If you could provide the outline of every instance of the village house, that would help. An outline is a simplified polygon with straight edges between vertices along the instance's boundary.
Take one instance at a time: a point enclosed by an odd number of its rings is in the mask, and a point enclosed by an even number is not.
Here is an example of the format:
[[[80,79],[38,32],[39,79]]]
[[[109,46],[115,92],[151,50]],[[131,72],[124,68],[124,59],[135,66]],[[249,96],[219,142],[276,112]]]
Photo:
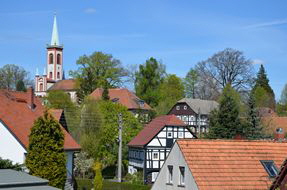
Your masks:
[[[16,163],[22,164],[24,163],[27,150],[29,143],[29,136],[31,128],[37,118],[43,115],[45,109],[41,102],[40,98],[34,96],[33,88],[28,88],[27,92],[19,92],[4,90],[0,90],[0,137],[1,141],[0,146],[0,156],[4,159],[9,159]],[[72,179],[73,175],[74,159],[74,153],[79,151],[80,147],[77,143],[68,132],[63,128],[65,127],[62,110],[50,110],[51,113],[59,123],[63,123],[64,127],[62,127],[65,139],[64,142],[64,150],[67,156],[66,169],[67,167],[67,176],[68,180]]]
[[[129,151],[129,161],[128,172],[132,174],[138,171],[142,171],[144,175],[144,182],[149,183],[154,182],[160,169],[163,165],[176,139],[189,138],[196,138],[195,136],[183,122],[174,115],[164,115],[158,117],[154,119],[141,130],[137,136],[128,143]]]
[[[211,100],[206,100],[187,98],[183,98],[176,103],[169,112],[168,114],[174,114],[186,124],[188,125],[192,132],[194,132],[198,137],[202,133],[208,132],[209,126],[209,120],[208,120],[210,112],[215,109],[217,109],[219,104],[215,101]]]
[[[235,140],[210,140],[184,139],[182,140],[177,140],[163,166],[152,188],[154,190],[162,189],[169,190],[181,190],[185,189],[192,190],[200,189],[203,190],[216,189],[220,190],[225,189],[268,189],[271,185],[278,173],[278,169],[285,159],[287,151],[287,142],[267,141]]]

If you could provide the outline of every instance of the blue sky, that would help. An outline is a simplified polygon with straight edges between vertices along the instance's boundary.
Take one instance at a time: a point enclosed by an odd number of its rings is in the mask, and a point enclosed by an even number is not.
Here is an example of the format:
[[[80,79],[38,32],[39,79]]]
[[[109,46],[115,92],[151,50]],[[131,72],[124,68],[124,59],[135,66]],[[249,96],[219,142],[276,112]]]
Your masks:
[[[113,0],[84,0],[80,1],[64,0],[51,0],[47,1],[31,0],[20,1],[10,0],[0,2],[0,66],[7,64],[15,64],[20,65],[29,71],[33,77],[37,67],[41,73],[45,65],[46,44],[50,42],[54,11],[57,15],[60,43],[64,44],[64,65],[65,71],[76,69],[76,61],[80,55],[88,55],[95,51],[101,51],[112,54],[116,58],[121,60],[124,65],[144,63],[146,59],[152,56],[162,61],[167,67],[167,71],[182,77],[199,61],[206,59],[215,53],[228,47],[243,51],[246,57],[254,61],[255,73],[260,63],[263,63],[267,71],[270,83],[275,92],[278,100],[282,89],[287,80],[286,72],[287,68],[287,2],[283,0],[204,0],[200,1],[196,0]]]

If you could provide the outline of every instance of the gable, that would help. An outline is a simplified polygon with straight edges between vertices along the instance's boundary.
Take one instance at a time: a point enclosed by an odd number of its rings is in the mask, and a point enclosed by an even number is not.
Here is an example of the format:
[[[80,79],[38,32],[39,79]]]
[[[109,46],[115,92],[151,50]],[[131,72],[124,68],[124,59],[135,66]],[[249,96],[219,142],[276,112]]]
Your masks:
[[[195,111],[191,109],[189,105],[186,103],[182,102],[180,103],[176,103],[169,112],[168,114],[181,115],[197,115]]]

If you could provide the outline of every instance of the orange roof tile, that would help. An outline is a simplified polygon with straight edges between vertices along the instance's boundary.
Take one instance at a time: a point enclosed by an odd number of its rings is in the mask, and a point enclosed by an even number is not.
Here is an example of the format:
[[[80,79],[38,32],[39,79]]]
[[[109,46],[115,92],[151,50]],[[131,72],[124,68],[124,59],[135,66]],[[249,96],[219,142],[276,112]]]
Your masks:
[[[269,178],[268,174],[259,160],[273,160],[278,169],[281,163],[286,159],[287,143],[282,143],[270,141],[225,140],[198,140],[192,139],[190,140],[178,140],[177,142],[181,150],[199,189],[267,189],[272,184],[272,180]]]
[[[127,107],[129,109],[142,109],[149,110],[152,108],[146,103],[143,104],[145,105],[141,108],[138,102],[138,100],[140,100],[134,93],[125,88],[115,88],[113,89],[109,89],[109,93],[110,99],[111,100],[118,98],[119,99],[118,102],[123,105]],[[92,97],[96,99],[97,100],[101,99],[103,90],[104,89],[98,88],[97,89],[93,91],[90,95]]]
[[[159,116],[154,119],[141,130],[135,138],[131,140],[128,144],[128,146],[135,146],[142,147],[144,146],[151,141],[158,132],[166,126],[188,126],[185,124],[179,119],[174,115],[161,115],[163,116]]]
[[[38,97],[34,97],[34,103],[35,107],[33,110],[28,106],[28,102],[30,93],[9,91],[5,90],[0,90],[0,119],[3,124],[7,127],[23,147],[27,149],[29,142],[29,138],[30,130],[33,125],[34,121],[39,117],[43,115],[45,109],[42,105],[41,101]],[[64,149],[67,150],[73,150],[80,149],[80,147],[67,131],[63,127],[64,136],[65,134]],[[59,115],[59,110],[57,111],[52,111],[57,120]]]
[[[285,133],[287,132],[287,117],[271,116],[267,116],[269,117],[262,117],[261,120],[265,127],[265,131],[269,134],[273,134],[277,128],[282,128]]]
[[[58,90],[71,91],[75,91],[76,89],[76,81],[73,79],[69,79],[65,80],[60,80],[56,82],[53,86],[48,89],[49,90]]]

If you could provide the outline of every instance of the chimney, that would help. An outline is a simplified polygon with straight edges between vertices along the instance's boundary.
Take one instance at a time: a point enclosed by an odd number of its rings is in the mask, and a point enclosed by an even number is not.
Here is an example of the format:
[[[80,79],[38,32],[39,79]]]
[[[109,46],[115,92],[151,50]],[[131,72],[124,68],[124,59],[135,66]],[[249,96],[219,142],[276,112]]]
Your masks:
[[[282,142],[285,136],[284,131],[282,128],[277,128],[275,132],[274,139],[275,137],[275,141]]]
[[[234,140],[245,140],[245,137],[240,134],[236,134],[234,137]]]
[[[29,87],[27,90],[27,103],[29,107],[29,108],[33,110],[35,108],[34,99],[34,91],[33,87]]]

